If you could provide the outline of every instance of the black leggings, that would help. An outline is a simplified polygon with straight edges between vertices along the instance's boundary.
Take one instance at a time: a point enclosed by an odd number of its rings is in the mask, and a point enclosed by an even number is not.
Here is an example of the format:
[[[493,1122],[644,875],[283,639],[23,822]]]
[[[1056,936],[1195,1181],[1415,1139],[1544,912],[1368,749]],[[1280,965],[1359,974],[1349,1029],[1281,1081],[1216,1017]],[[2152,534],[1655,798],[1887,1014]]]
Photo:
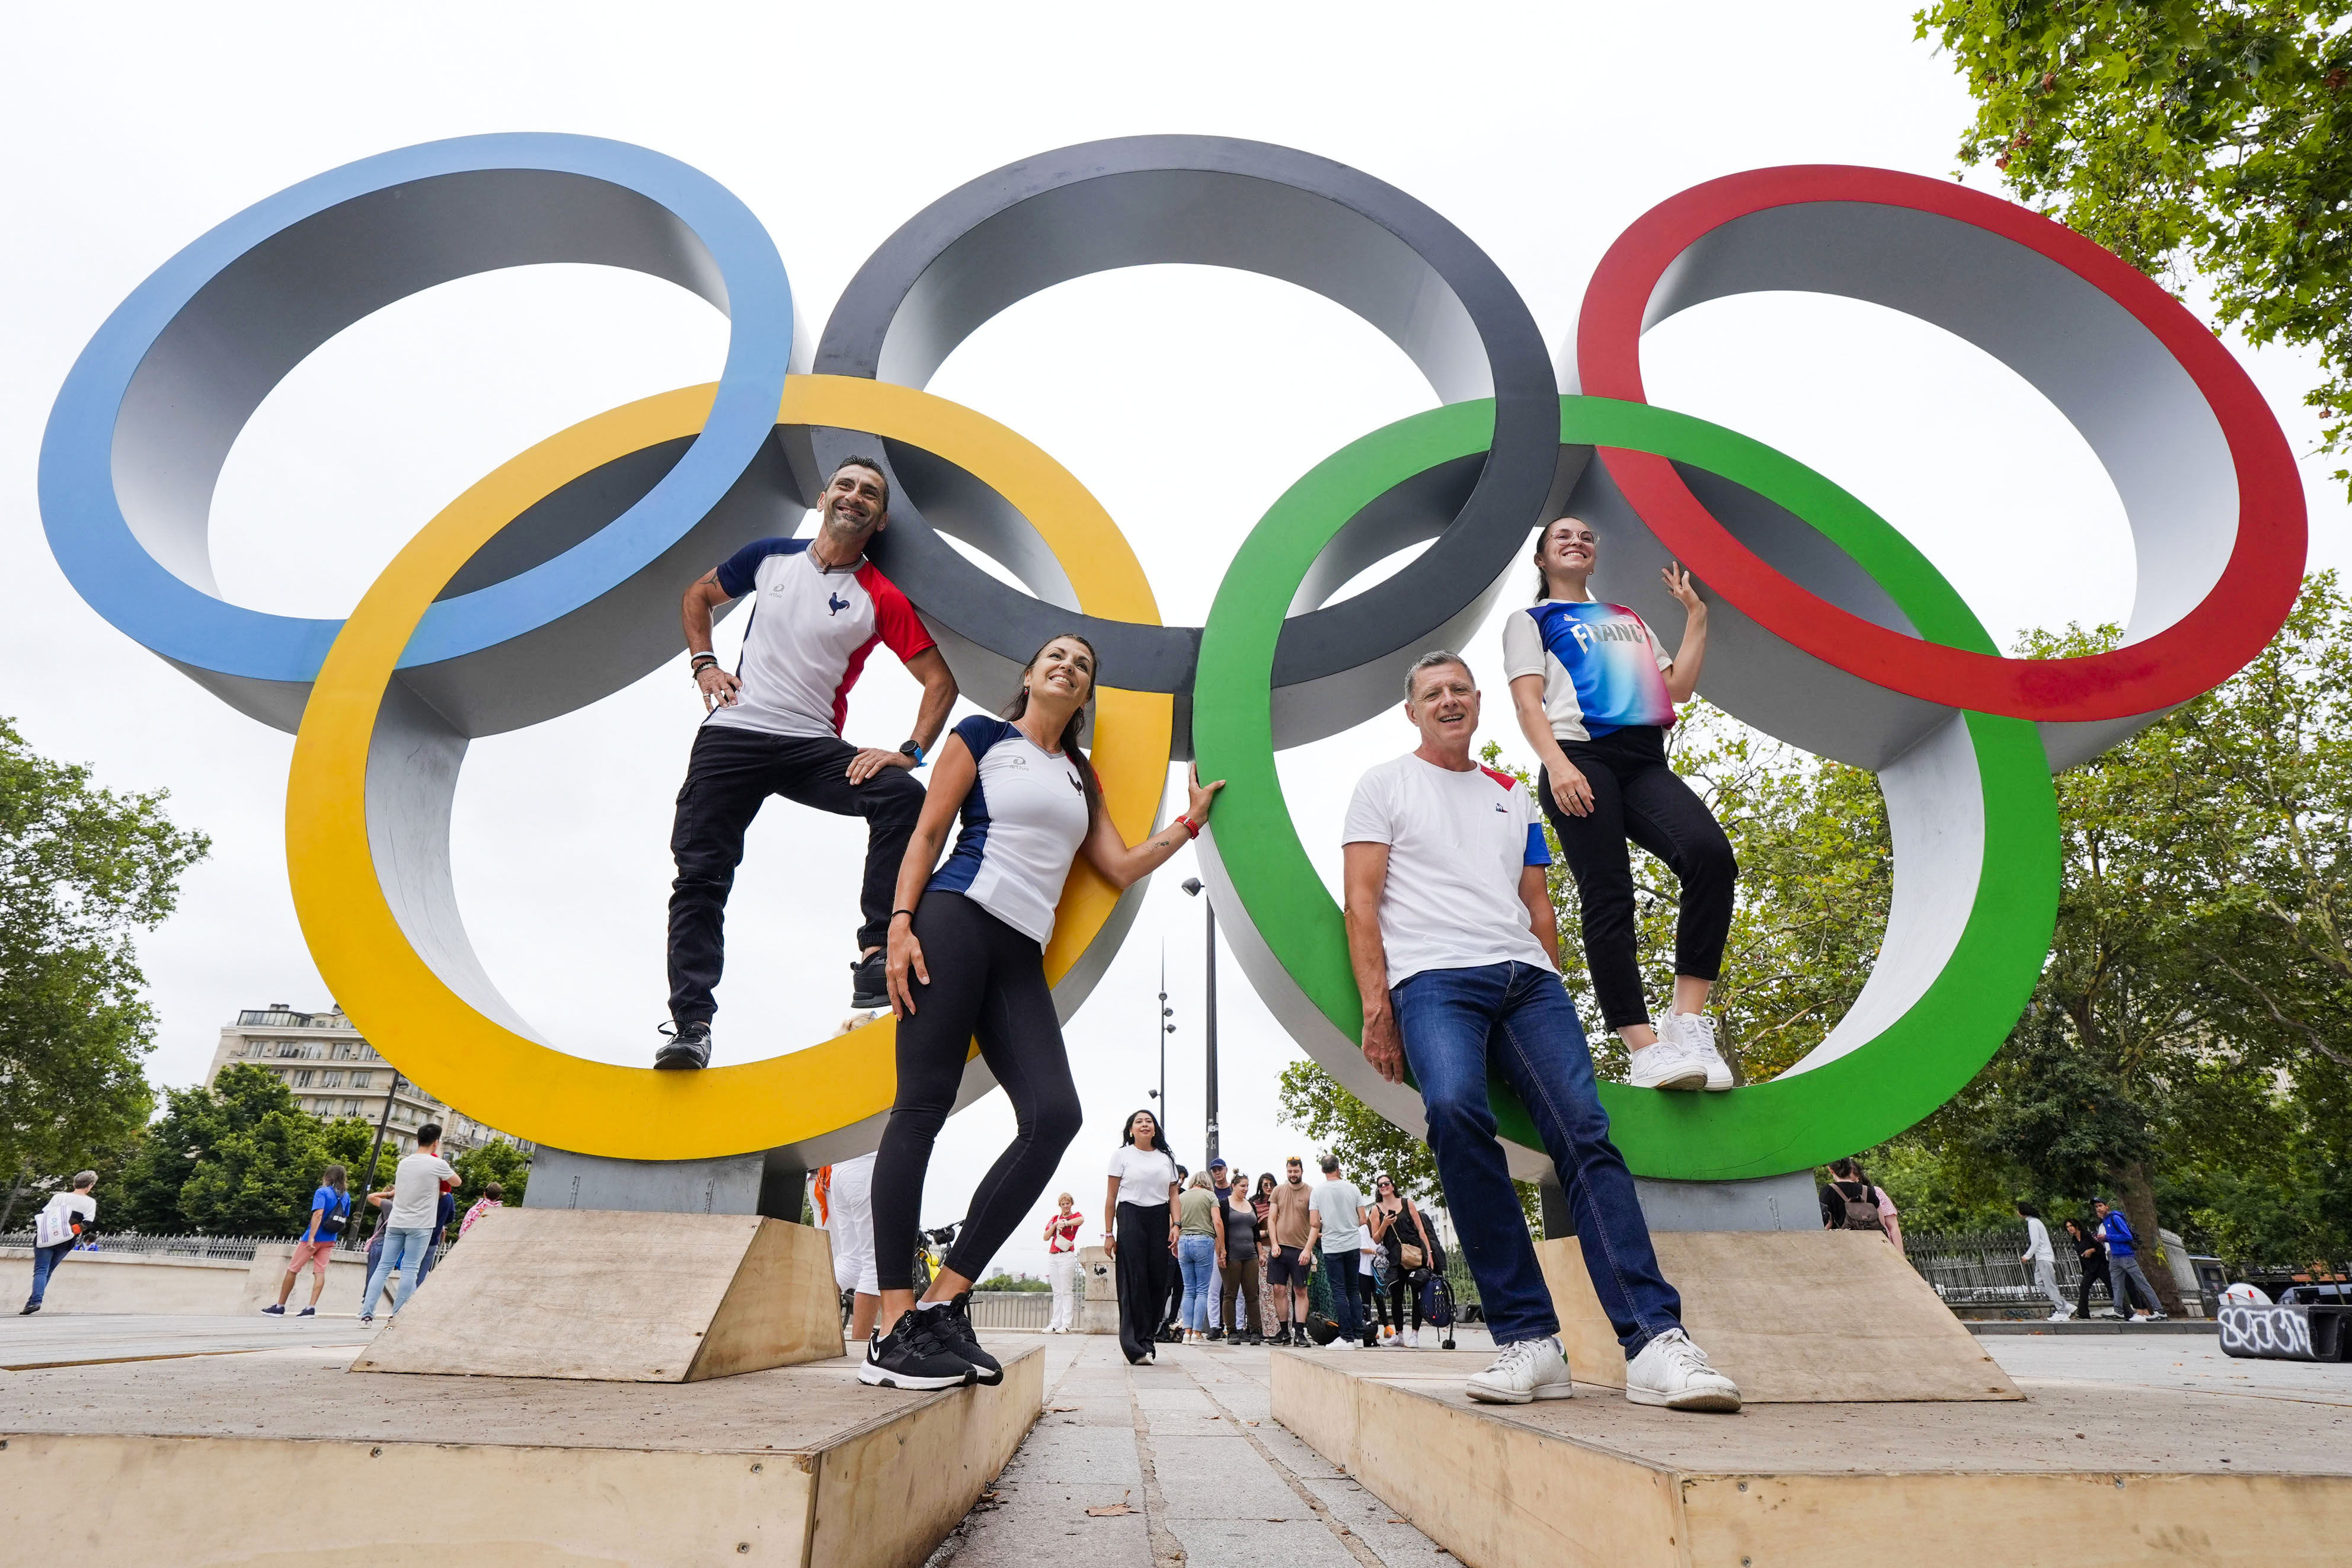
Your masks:
[[[1016,1112],[1017,1135],[980,1182],[944,1268],[975,1280],[1039,1199],[1082,1122],[1082,1110],[1043,968],[1041,946],[960,894],[934,891],[923,897],[912,922],[932,980],[910,986],[916,1010],[897,1025],[897,1094],[872,1175],[871,1194],[878,1286],[884,1290],[912,1290],[922,1187],[937,1134],[955,1104],[971,1041],[976,1037],[982,1058]]]
[[[1406,1327],[1405,1315],[1409,1311],[1411,1330],[1417,1333],[1422,1325],[1419,1291],[1401,1273],[1391,1281],[1384,1294],[1375,1296],[1375,1303],[1381,1310],[1381,1325],[1402,1331]]]
[[[2082,1277],[2078,1292],[2077,1316],[2088,1320],[2092,1315],[2090,1302],[2091,1293],[2095,1286],[2107,1290],[2113,1310],[2127,1312],[2127,1305],[2123,1296],[2116,1291],[2113,1281],[2107,1270],[2104,1257],[2082,1259]]]
[[[1665,758],[1662,728],[1631,726],[1591,741],[1562,740],[1562,751],[1590,783],[1594,805],[1587,815],[1574,818],[1560,810],[1547,771],[1538,774],[1538,793],[1578,887],[1584,950],[1605,1025],[1610,1030],[1650,1022],[1636,952],[1636,909],[1628,841],[1664,862],[1681,882],[1675,972],[1710,982],[1717,978],[1732,914],[1737,864],[1728,839],[1699,797],[1673,771]]]
[[[1169,1247],[1170,1205],[1141,1206],[1122,1202],[1116,1207],[1117,1259],[1116,1276],[1119,1310],[1119,1338],[1123,1352],[1131,1363],[1151,1354],[1161,1326],[1171,1278],[1178,1272]]]

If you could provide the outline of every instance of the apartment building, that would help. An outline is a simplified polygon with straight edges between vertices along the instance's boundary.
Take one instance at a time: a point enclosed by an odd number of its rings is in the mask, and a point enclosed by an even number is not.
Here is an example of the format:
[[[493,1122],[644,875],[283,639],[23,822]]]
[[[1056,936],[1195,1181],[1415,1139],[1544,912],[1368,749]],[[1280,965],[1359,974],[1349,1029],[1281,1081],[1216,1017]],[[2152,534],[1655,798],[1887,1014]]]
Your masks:
[[[327,1118],[359,1117],[373,1124],[383,1120],[390,1102],[385,1140],[404,1154],[414,1151],[416,1128],[428,1122],[439,1122],[445,1129],[444,1153],[453,1155],[497,1140],[530,1152],[533,1146],[468,1117],[403,1075],[367,1042],[340,1009],[306,1013],[276,1002],[264,1009],[240,1010],[235,1021],[223,1027],[216,1052],[205,1079],[208,1087],[232,1061],[278,1073],[304,1110]]]

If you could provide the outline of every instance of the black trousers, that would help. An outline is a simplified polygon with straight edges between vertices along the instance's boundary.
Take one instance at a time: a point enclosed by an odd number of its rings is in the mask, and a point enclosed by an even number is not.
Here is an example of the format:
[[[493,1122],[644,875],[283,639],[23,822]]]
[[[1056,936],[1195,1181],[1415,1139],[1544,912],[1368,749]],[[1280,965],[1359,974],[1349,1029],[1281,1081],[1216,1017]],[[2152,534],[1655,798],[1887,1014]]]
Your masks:
[[[1406,1315],[1409,1311],[1411,1330],[1417,1332],[1423,1324],[1418,1290],[1400,1272],[1391,1281],[1385,1292],[1375,1294],[1375,1306],[1380,1310],[1380,1325],[1402,1332],[1407,1326]]]
[[[911,923],[931,979],[911,985],[915,1010],[896,1025],[897,1093],[870,1180],[878,1285],[885,1291],[911,1289],[922,1189],[938,1132],[952,1110],[972,1040],[1017,1114],[1015,1138],[981,1179],[944,1268],[975,1280],[1041,1197],[1082,1122],[1082,1110],[1044,971],[1041,945],[958,893],[930,892],[922,898]]]
[[[1142,1206],[1121,1202],[1116,1207],[1117,1245],[1116,1277],[1119,1307],[1119,1338],[1122,1350],[1131,1363],[1153,1353],[1176,1267],[1169,1247],[1170,1205]]]
[[[866,818],[869,834],[856,939],[858,952],[885,943],[896,880],[926,792],[906,769],[887,767],[862,785],[850,785],[844,773],[857,749],[837,737],[782,737],[740,727],[705,724],[697,734],[685,782],[677,798],[672,845],[677,870],[667,919],[671,1016],[679,1022],[711,1020],[716,1010],[713,996],[723,968],[723,916],[749,827],[768,797],[777,795],[834,814]]]
[[[2124,1299],[2114,1288],[2104,1257],[2081,1259],[2083,1273],[2078,1292],[2077,1316],[2086,1319],[2091,1318],[2090,1295],[2095,1285],[2107,1289],[2114,1310],[2128,1312],[2128,1308]]]
[[[1580,819],[1559,810],[1547,772],[1539,773],[1537,791],[1579,890],[1583,948],[1607,1029],[1650,1023],[1636,952],[1636,913],[1629,841],[1665,862],[1681,882],[1675,972],[1710,981],[1717,978],[1732,914],[1737,862],[1729,841],[1705,804],[1666,762],[1663,729],[1633,726],[1590,741],[1561,741],[1562,750],[1591,784],[1594,809]]]

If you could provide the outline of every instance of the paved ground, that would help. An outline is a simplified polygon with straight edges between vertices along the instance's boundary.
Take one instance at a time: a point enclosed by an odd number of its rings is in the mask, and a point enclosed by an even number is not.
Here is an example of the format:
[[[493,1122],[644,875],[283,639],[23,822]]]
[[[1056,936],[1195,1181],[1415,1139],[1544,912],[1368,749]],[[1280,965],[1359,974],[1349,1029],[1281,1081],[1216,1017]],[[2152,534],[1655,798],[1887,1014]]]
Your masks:
[[[354,1317],[170,1316],[145,1314],[83,1314],[46,1312],[32,1316],[0,1316],[0,1369],[14,1371],[44,1367],[250,1352],[290,1347],[359,1346],[367,1344],[382,1323],[361,1324]]]

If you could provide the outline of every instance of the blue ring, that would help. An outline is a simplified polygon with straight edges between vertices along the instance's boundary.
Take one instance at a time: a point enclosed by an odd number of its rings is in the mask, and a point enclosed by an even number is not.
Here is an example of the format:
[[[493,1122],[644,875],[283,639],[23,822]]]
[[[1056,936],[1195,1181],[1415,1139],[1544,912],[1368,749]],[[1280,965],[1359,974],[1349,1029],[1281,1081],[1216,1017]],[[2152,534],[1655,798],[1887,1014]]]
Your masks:
[[[772,430],[793,344],[793,308],[784,267],[769,234],[739,198],[691,166],[633,144],[572,135],[519,132],[437,141],[362,159],[291,186],[224,222],[156,269],[107,319],[74,364],[51,411],[39,463],[39,502],[51,549],[78,592],[115,627],[183,668],[243,682],[304,684],[312,680],[342,622],[277,614],[228,603],[176,575],[135,534],[118,493],[115,452],[127,401],[155,349],[199,300],[228,319],[228,336],[198,352],[175,340],[165,368],[217,366],[230,402],[249,396],[245,414],[310,349],[372,310],[447,278],[539,261],[596,260],[670,277],[708,298],[730,317],[730,342],[710,419],[673,468],[618,517],[550,559],[430,608],[400,662],[404,669],[454,661],[527,635],[589,605],[656,563],[706,517],[751,465]],[[137,418],[196,453],[169,495],[209,501],[226,416],[158,402]],[[299,710],[254,700],[236,706],[291,730]],[[442,228],[432,227],[435,203],[444,202]],[[421,185],[468,174],[484,180]],[[240,355],[272,362],[247,370]]]

